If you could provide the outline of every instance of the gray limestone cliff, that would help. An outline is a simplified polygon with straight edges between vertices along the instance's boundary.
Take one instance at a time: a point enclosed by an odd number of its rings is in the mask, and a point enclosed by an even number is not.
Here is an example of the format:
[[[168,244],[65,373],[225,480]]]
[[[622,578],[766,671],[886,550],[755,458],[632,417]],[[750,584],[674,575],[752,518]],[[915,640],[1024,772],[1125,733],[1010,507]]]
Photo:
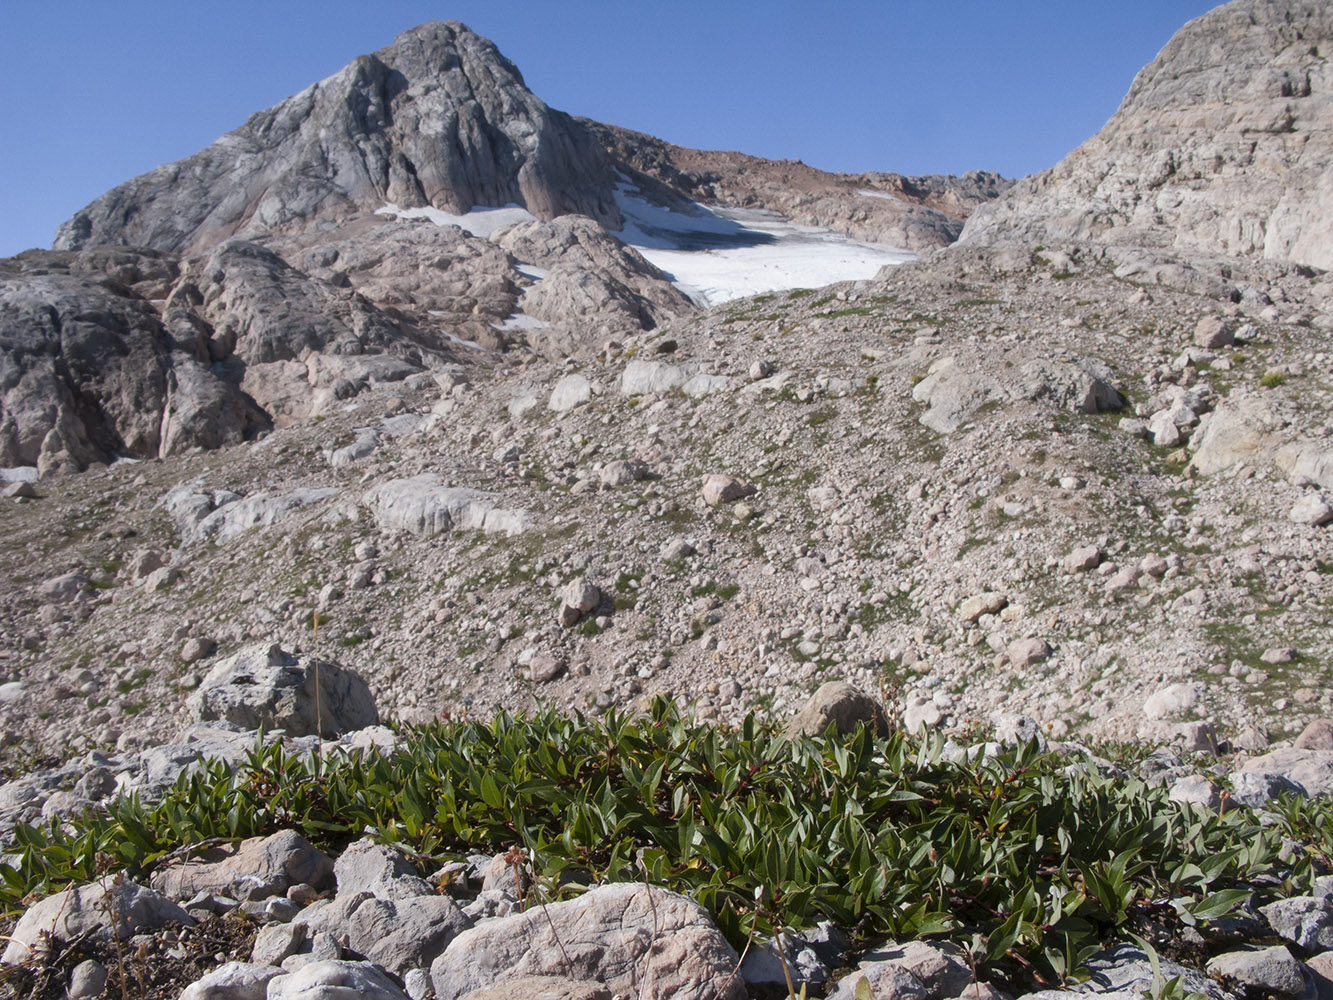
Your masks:
[[[302,230],[319,219],[374,211],[388,202],[403,207],[432,207],[459,214],[477,206],[520,205],[544,220],[571,213],[588,215],[616,230],[621,222],[612,193],[613,177],[605,152],[579,123],[546,105],[528,90],[520,73],[491,43],[458,22],[430,22],[403,33],[388,47],[360,57],[334,75],[255,115],[202,151],[131,180],[100,197],[59,227],[54,248],[70,250],[99,245],[135,245],[176,252],[200,252],[232,237],[253,238],[268,232]]]
[[[996,201],[981,206],[969,219],[960,240],[974,245],[1090,243],[1210,256],[1247,256],[1333,268],[1333,71],[1327,59],[1333,51],[1333,5],[1323,2],[1236,0],[1186,24],[1138,75],[1118,111],[1102,129],[1054,168],[1024,180]]]

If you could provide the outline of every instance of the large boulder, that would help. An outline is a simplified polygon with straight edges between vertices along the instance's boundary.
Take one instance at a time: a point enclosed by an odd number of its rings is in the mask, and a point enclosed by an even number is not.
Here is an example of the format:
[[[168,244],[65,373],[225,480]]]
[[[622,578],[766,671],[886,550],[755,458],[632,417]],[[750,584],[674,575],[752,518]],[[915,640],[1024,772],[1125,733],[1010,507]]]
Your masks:
[[[927,407],[919,422],[940,433],[951,433],[980,413],[986,404],[1012,405],[1023,401],[1089,414],[1121,407],[1124,400],[1112,385],[1113,373],[1104,363],[1084,358],[1054,358],[1030,355],[1015,349],[986,347],[974,355],[943,358],[933,363],[925,377],[913,387],[913,398]]]
[[[104,942],[115,938],[123,941],[143,931],[159,928],[169,923],[191,925],[195,922],[179,905],[157,892],[116,875],[50,895],[29,907],[11,933],[9,943],[0,960],[4,964],[19,964],[42,950],[45,937],[61,943],[87,936]]]
[[[568,582],[561,590],[558,598],[560,623],[566,627],[573,627],[586,615],[596,610],[604,597],[599,588],[584,578],[578,578]]]
[[[1067,990],[1053,989],[1024,994],[1020,1000],[1136,1000],[1152,994],[1160,977],[1169,980],[1180,976],[1186,994],[1199,994],[1207,1000],[1234,1000],[1233,995],[1214,979],[1162,956],[1154,963],[1141,948],[1130,944],[1119,944],[1086,958],[1084,966],[1089,975],[1087,980]]]
[[[482,987],[525,976],[556,976],[603,983],[613,992],[629,996],[669,996],[679,1000],[743,1000],[746,991],[736,972],[738,957],[701,905],[683,896],[632,882],[600,886],[572,900],[532,907],[521,913],[488,921],[460,934],[431,965],[431,977],[438,1000],[454,1000]]]
[[[458,934],[471,926],[472,922],[449,896],[432,894],[394,899],[386,899],[364,891],[347,893],[341,892],[334,900],[314,902],[297,915],[296,921],[306,926],[308,937],[320,932],[329,933],[363,957],[401,976],[412,968],[427,968]]]
[[[282,970],[272,965],[231,961],[213,970],[185,988],[178,1000],[266,1000],[268,982],[283,974]]]
[[[1333,751],[1296,748],[1292,747],[1274,750],[1267,754],[1249,759],[1239,768],[1240,772],[1276,775],[1298,785],[1311,795],[1333,795]]]
[[[1312,1000],[1314,992],[1312,979],[1299,960],[1295,958],[1284,945],[1265,948],[1240,950],[1217,955],[1208,961],[1206,970],[1214,976],[1241,986],[1256,988],[1267,994],[1275,994]]]
[[[503,981],[474,991],[466,995],[462,1000],[612,1000],[612,993],[602,983],[582,982],[556,976],[530,976]]]
[[[665,393],[683,386],[690,376],[695,373],[693,369],[660,361],[632,360],[626,366],[621,376],[620,389],[621,393],[628,396]]]
[[[339,896],[368,892],[383,899],[402,900],[433,894],[433,889],[420,875],[415,866],[402,852],[391,846],[378,843],[368,838],[362,838],[348,846],[339,857],[333,869]]]
[[[202,494],[190,494],[187,498],[174,491],[168,494],[172,502],[164,501],[168,508],[180,513],[176,522],[184,542],[212,541],[223,544],[255,528],[268,527],[286,520],[303,509],[336,496],[340,491],[334,487],[299,487],[282,493],[257,492],[245,497],[229,494],[221,496]],[[189,507],[182,506],[181,501],[188,499]],[[195,497],[202,497],[205,503],[198,503]]]
[[[278,976],[269,981],[266,1000],[387,1000],[409,1000],[409,996],[389,975],[372,963],[330,959],[311,962],[300,967],[296,971]]]
[[[366,682],[356,672],[332,662],[293,656],[276,644],[258,644],[245,648],[219,661],[186,702],[194,721],[224,720],[247,729],[281,729],[290,735],[317,735],[329,737],[375,725],[379,722],[376,706]]]
[[[1295,944],[1305,952],[1316,953],[1333,949],[1333,900],[1314,896],[1298,896],[1278,900],[1259,909],[1277,935]]]
[[[1271,459],[1283,421],[1276,405],[1262,395],[1237,393],[1225,400],[1211,412],[1203,416],[1188,445],[1194,452],[1190,465],[1202,475],[1212,475],[1226,470],[1243,461],[1266,463]]]
[[[547,405],[551,411],[559,413],[566,412],[591,400],[593,392],[592,384],[584,375],[572,373],[561,378],[554,387]]]
[[[964,990],[975,979],[961,947],[948,942],[911,941],[904,944],[896,944],[863,957],[856,971],[842,979],[830,995],[830,1000],[855,1000],[861,980],[867,981],[873,997],[919,998],[964,996]]]
[[[784,728],[784,733],[790,737],[799,735],[814,736],[822,735],[832,723],[839,734],[849,733],[859,725],[870,725],[881,735],[888,734],[888,719],[879,703],[847,682],[833,681],[822,684],[797,714],[790,719]]]
[[[426,473],[411,478],[387,481],[372,488],[363,498],[380,528],[425,536],[456,530],[480,530],[486,533],[520,534],[531,526],[531,517],[526,511],[505,509],[498,506],[496,495],[473,489],[440,485],[436,474]]]

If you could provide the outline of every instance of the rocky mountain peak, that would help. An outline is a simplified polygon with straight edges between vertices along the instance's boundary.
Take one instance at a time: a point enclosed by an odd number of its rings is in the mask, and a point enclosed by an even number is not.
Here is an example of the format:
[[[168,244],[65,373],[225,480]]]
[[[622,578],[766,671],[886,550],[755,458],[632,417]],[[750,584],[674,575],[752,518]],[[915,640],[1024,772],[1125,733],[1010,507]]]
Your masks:
[[[1333,8],[1326,3],[1267,0],[1234,0],[1185,25],[1138,75],[1118,111],[1104,128],[1055,167],[1018,184],[1004,197],[980,209],[968,222],[962,241],[982,244],[1088,242],[1211,256],[1249,256],[1329,268],[1333,263],[1333,76],[1326,57],[1333,42]]]
[[[59,228],[54,245],[61,250],[100,245],[137,245],[178,252],[200,252],[236,235],[249,238],[272,232],[300,232],[318,220],[372,212],[389,203],[463,213],[476,206],[522,205],[541,219],[572,213],[587,214],[614,229],[621,223],[612,192],[613,175],[606,154],[579,123],[547,106],[527,89],[517,68],[490,42],[458,22],[431,21],[401,34],[392,45],[357,59],[332,76],[251,117],[242,126],[196,154],[133,179],[100,197]]]

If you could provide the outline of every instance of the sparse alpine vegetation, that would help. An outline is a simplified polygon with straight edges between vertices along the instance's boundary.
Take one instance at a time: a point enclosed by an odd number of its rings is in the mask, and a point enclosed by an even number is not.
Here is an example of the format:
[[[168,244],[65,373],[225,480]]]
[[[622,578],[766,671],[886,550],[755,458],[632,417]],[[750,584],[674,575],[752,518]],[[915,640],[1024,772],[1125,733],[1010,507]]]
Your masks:
[[[1093,951],[1148,925],[1177,929],[1206,924],[1247,904],[1307,891],[1333,850],[1333,806],[1326,800],[1288,800],[1262,819],[1245,808],[1222,814],[1179,803],[1089,754],[1044,752],[1035,742],[970,756],[936,738],[921,742],[896,734],[881,740],[862,727],[852,735],[789,739],[751,716],[734,732],[696,722],[661,699],[645,715],[610,713],[600,721],[548,709],[529,716],[498,715],[490,721],[442,722],[405,731],[397,751],[323,757],[288,753],[279,745],[257,750],[234,772],[219,763],[182,777],[156,805],[122,797],[102,815],[17,829],[0,871],[6,905],[92,878],[109,863],[138,876],[189,844],[295,829],[333,852],[365,833],[403,849],[426,870],[474,852],[523,848],[544,900],[568,897],[598,883],[646,880],[701,901],[739,951],[749,937],[831,920],[862,938],[949,938],[966,949],[982,977],[1016,985],[1065,981]]]

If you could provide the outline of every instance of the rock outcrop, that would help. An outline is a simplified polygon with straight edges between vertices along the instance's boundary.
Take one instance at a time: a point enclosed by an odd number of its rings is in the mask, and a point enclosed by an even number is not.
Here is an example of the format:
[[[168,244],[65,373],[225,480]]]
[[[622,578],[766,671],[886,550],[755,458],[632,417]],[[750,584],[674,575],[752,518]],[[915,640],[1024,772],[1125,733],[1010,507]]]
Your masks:
[[[181,261],[173,254],[147,250],[100,248],[79,253],[32,251],[0,263],[0,466],[35,465],[42,473],[77,470],[118,457],[145,459],[239,443],[269,426],[317,415],[370,383],[395,381],[452,357],[448,337],[388,315],[360,295],[295,269],[269,248],[232,240],[205,256]]]
[[[54,245],[61,250],[108,244],[135,245],[179,252],[200,252],[232,237],[308,228],[316,219],[372,212],[390,202],[402,207],[427,206],[462,214],[476,206],[522,205],[541,219],[579,212],[619,229],[609,159],[583,125],[545,105],[528,90],[518,69],[490,42],[459,23],[431,21],[405,32],[390,46],[358,58],[332,76],[251,117],[242,126],[187,159],[159,167],[106,193],[60,227]]]
[[[551,222],[524,222],[495,233],[492,238],[518,259],[545,270],[545,274],[522,298],[522,313],[546,325],[529,333],[529,341],[557,358],[576,351],[580,345],[589,345],[629,331],[650,330],[693,311],[694,307],[660,270],[586,218],[571,215]]]
[[[964,243],[1047,245],[1073,242],[1153,249],[1181,255],[1248,256],[1333,268],[1333,73],[1326,56],[1333,39],[1333,9],[1324,3],[1235,0],[1185,25],[1136,78],[1118,111],[1105,127],[1055,167],[1025,180],[970,216],[961,238]]]
[[[197,344],[178,340],[165,327],[153,301],[164,297],[179,273],[173,256],[135,250],[78,255],[32,251],[0,263],[0,466],[35,465],[43,472],[73,470],[118,457],[152,458],[198,446],[215,447],[240,441],[266,420],[235,380],[215,375]]]

